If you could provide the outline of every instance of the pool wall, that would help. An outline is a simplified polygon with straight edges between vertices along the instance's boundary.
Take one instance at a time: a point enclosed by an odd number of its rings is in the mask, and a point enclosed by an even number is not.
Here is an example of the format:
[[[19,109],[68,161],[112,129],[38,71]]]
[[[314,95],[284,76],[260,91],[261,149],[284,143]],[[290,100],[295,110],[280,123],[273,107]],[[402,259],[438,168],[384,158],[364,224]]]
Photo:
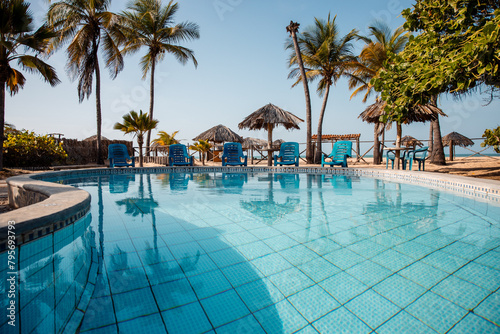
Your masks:
[[[20,245],[58,230],[76,221],[88,212],[90,205],[90,195],[85,191],[70,186],[44,181],[71,176],[75,177],[135,173],[169,173],[173,172],[186,173],[235,172],[240,173],[244,172],[256,173],[261,172],[331,174],[375,178],[397,182],[413,184],[436,189],[449,191],[464,196],[464,201],[469,200],[468,206],[488,216],[495,217],[500,215],[498,205],[491,206],[487,203],[500,203],[500,181],[472,178],[432,172],[388,170],[382,169],[356,168],[287,167],[157,167],[135,168],[110,168],[92,169],[52,172],[13,177],[7,180],[10,206],[21,208],[0,215],[0,252],[6,250],[8,221],[16,221],[16,244]]]

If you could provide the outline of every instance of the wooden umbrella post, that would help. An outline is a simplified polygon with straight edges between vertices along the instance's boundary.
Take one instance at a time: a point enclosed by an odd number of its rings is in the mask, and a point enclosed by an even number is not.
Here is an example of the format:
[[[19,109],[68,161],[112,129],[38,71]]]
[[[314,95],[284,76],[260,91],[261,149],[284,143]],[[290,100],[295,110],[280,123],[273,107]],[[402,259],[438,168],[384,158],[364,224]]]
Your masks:
[[[268,124],[268,162],[268,166],[272,166],[272,150],[271,152],[272,146],[272,138],[273,124],[269,123]]]

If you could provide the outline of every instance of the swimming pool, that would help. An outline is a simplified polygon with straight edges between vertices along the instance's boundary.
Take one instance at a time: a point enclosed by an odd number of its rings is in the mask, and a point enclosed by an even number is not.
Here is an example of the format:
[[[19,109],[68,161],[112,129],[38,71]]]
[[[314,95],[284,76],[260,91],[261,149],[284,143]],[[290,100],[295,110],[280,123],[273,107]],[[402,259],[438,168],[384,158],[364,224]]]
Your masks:
[[[430,333],[499,332],[500,280],[500,216],[487,212],[478,202],[446,192],[392,181],[354,176],[274,173],[211,173],[124,174],[65,178],[62,182],[87,190],[93,196],[90,214],[78,221],[69,233],[65,228],[54,235],[49,243],[45,237],[27,244],[21,268],[20,305],[29,305],[32,316],[21,318],[21,327],[28,332],[55,332],[73,324],[68,323],[70,305],[82,314],[81,331],[91,333],[137,332],[200,333],[209,332],[226,333],[339,333],[400,333],[407,332]],[[497,205],[488,204],[491,212],[500,212]],[[0,332],[9,329],[3,318]]]

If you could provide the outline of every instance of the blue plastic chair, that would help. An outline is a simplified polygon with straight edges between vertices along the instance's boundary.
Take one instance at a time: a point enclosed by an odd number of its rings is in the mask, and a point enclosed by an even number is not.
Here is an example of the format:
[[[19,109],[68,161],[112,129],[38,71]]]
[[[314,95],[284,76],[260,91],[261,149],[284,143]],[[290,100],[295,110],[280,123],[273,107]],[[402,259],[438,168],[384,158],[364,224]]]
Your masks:
[[[231,142],[229,143],[225,143],[223,149],[223,153],[221,158],[222,160],[222,166],[235,166],[239,165],[243,166],[247,166],[247,156],[244,156],[241,144],[236,142]]]
[[[386,169],[388,169],[388,163],[390,159],[391,161],[391,168],[394,169],[394,164],[396,155],[394,151],[392,151],[388,150],[386,153]],[[402,165],[403,170],[405,170],[408,161],[407,154],[412,151],[404,151],[403,154],[402,158],[401,156],[400,158]]]
[[[418,162],[418,166],[419,170],[425,170],[425,161],[428,150],[428,146],[413,150],[408,152],[409,162],[409,170],[412,170],[412,165],[414,160]]]
[[[299,166],[299,144],[296,142],[286,142],[280,145],[280,151],[278,155],[274,155],[274,166],[281,165],[292,165]]]
[[[323,155],[322,157],[321,166],[328,165],[332,166],[339,165],[342,167],[348,167],[347,162],[347,157],[351,157],[352,145],[352,141],[336,141],[330,155]],[[326,158],[331,158],[333,161],[325,161]]]
[[[172,166],[193,166],[194,162],[194,158],[187,153],[187,149],[185,145],[181,144],[173,144],[169,146],[169,165]]]
[[[135,157],[130,157],[125,144],[110,144],[108,147],[108,157],[110,168],[119,167],[135,167]],[[128,160],[132,161],[129,164]]]

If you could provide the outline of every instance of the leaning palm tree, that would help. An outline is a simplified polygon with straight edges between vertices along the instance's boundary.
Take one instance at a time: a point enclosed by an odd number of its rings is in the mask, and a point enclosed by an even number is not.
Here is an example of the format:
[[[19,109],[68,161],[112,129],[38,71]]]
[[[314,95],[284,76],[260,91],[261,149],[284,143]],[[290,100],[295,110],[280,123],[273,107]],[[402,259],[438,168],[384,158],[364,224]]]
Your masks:
[[[198,142],[194,144],[189,147],[191,149],[199,152],[201,162],[205,167],[205,157],[207,153],[208,152],[209,152],[212,146],[208,141],[204,140],[199,140]]]
[[[307,163],[313,163],[312,140],[312,116],[310,96],[307,80],[303,80],[303,86],[305,95],[306,109],[306,159]],[[301,53],[298,42],[297,35],[298,29],[300,24],[296,22],[290,21],[290,25],[286,27],[287,32],[289,32],[292,39],[292,43],[287,43],[286,49],[294,49],[294,55],[292,54],[290,58],[295,63],[297,63],[301,74],[301,78],[307,78],[305,72],[305,68],[303,62]]]
[[[171,1],[164,7],[161,0],[137,0],[129,6],[127,11],[122,12],[120,20],[121,34],[117,35],[119,41],[124,47],[122,51],[123,54],[131,54],[136,52],[143,47],[147,48],[148,52],[142,57],[140,63],[142,67],[143,79],[147,77],[148,72],[150,72],[150,100],[149,115],[153,119],[154,93],[154,76],[157,63],[162,61],[166,53],[173,54],[181,64],[186,64],[188,60],[192,60],[196,68],[197,61],[192,50],[182,46],[178,43],[185,41],[199,38],[199,28],[197,24],[190,22],[186,22],[175,24],[173,23],[174,17],[179,7],[178,4]],[[146,144],[150,146],[151,133],[148,131]]]
[[[358,36],[358,38],[364,41],[365,45],[351,71],[349,77],[349,89],[355,89],[351,96],[351,98],[362,92],[365,92],[362,102],[366,102],[368,98],[373,92],[373,87],[371,84],[371,80],[379,75],[380,71],[384,69],[389,53],[397,54],[404,49],[409,37],[409,33],[405,31],[402,26],[393,31],[385,23],[377,22],[369,28],[370,34],[367,36]],[[381,123],[375,123],[374,140],[374,164],[380,164],[382,156],[380,149],[380,135],[385,129],[385,124]]]
[[[158,144],[159,145],[164,146],[168,146],[170,145],[179,143],[179,142],[175,137],[178,132],[178,131],[173,132],[172,134],[168,134],[167,132],[163,131],[159,131],[158,134],[158,138],[154,139],[153,142]]]
[[[26,79],[22,73],[11,66],[11,62],[16,61],[20,67],[28,72],[39,73],[45,81],[54,86],[60,82],[53,67],[52,67],[36,56],[45,52],[50,41],[55,35],[51,29],[47,26],[43,25],[35,31],[32,24],[33,18],[29,10],[29,5],[22,0],[0,0],[0,130],[0,171],[3,167],[3,151],[5,116],[5,92],[7,87],[11,95],[16,94],[24,86]],[[36,54],[34,56],[20,52],[21,48]]]
[[[335,20],[336,16],[331,20],[330,13],[326,21],[316,18],[313,26],[308,27],[298,40],[299,46],[306,69],[305,74],[307,80],[311,80],[320,79],[317,88],[318,95],[323,96],[323,100],[318,123],[317,140],[317,148],[314,160],[317,164],[321,160],[322,126],[331,85],[336,83],[340,77],[345,76],[348,70],[355,61],[355,57],[352,52],[353,47],[352,42],[356,36],[357,31],[353,30],[343,37],[340,36],[338,30]],[[289,75],[290,78],[298,78],[294,85],[297,85],[302,79],[303,74],[301,73],[299,68],[293,68]],[[290,66],[296,63],[295,57],[290,57]]]
[[[143,113],[141,109],[139,115],[136,111],[131,111],[127,114],[123,116],[123,123],[115,123],[114,129],[123,131],[125,134],[132,133],[137,137],[137,141],[139,148],[139,163],[140,167],[143,167],[143,158],[142,149],[144,142],[144,134],[153,129],[155,129],[159,121],[157,120],[151,119],[147,113]]]
[[[113,80],[123,68],[123,59],[112,37],[115,25],[116,17],[113,13],[106,11],[112,0],[94,0],[90,1],[80,0],[62,0],[51,5],[48,14],[48,21],[56,30],[59,34],[58,38],[54,40],[52,48],[56,49],[62,46],[65,42],[70,41],[67,51],[68,59],[67,70],[72,79],[78,78],[78,94],[80,103],[91,95],[94,75],[95,75],[96,110],[97,126],[97,164],[103,164],[101,141],[101,126],[102,122],[101,105],[100,69],[98,53],[101,44],[104,49],[105,66],[110,70],[110,74]]]

